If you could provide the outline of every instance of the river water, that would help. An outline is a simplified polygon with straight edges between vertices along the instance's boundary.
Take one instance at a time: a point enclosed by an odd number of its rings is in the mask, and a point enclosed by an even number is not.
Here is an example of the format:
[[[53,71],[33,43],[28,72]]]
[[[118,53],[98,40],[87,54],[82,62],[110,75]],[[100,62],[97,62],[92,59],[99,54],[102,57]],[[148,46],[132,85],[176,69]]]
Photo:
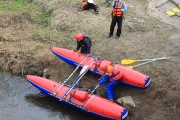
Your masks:
[[[66,106],[59,102],[44,95],[37,89],[30,84],[25,78],[21,77],[13,76],[3,72],[0,72],[0,120],[101,120],[98,118],[82,112],[68,106]]]

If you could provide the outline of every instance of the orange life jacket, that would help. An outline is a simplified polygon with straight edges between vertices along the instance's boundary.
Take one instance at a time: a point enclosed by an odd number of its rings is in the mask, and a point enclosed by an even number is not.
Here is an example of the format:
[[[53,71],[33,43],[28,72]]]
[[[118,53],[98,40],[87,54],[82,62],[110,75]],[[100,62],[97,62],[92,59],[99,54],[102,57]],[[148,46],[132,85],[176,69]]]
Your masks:
[[[122,0],[119,6],[116,6],[116,3],[118,2],[114,2],[113,13],[112,11],[113,16],[119,16],[117,17],[123,16],[123,11],[121,10],[123,5],[123,1]]]
[[[122,73],[118,70],[115,68],[114,69],[113,67],[112,72],[114,76],[113,76],[108,80],[111,81],[116,80],[120,80],[122,76]]]
[[[111,74],[115,75],[113,76],[108,80],[111,81],[116,80],[120,80],[122,76],[122,74],[118,69],[117,67],[113,67],[112,71],[111,69],[110,71],[110,75],[109,73],[105,73],[110,76],[111,76]],[[108,60],[102,60],[101,62],[101,60],[97,62],[96,65],[97,66],[99,71],[103,71],[99,68],[100,64],[105,64],[110,65],[114,64],[110,61]],[[103,72],[105,71],[101,72],[104,74]]]
[[[82,5],[80,7],[82,8],[87,4],[88,0],[82,0]]]

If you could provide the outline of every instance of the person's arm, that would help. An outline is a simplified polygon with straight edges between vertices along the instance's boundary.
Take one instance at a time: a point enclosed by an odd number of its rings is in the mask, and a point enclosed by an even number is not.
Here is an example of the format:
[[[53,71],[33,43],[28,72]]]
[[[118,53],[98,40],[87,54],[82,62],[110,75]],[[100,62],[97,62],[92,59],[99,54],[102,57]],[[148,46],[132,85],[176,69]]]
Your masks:
[[[78,51],[80,49],[80,45],[78,41],[77,40],[77,45],[76,50]]]
[[[127,7],[125,3],[123,3],[122,10],[123,12],[127,11]]]
[[[111,7],[112,5],[112,9],[114,6],[114,2],[116,1],[113,1]]]
[[[110,77],[111,76],[105,75],[104,76],[101,80],[100,79],[99,86],[106,82]]]

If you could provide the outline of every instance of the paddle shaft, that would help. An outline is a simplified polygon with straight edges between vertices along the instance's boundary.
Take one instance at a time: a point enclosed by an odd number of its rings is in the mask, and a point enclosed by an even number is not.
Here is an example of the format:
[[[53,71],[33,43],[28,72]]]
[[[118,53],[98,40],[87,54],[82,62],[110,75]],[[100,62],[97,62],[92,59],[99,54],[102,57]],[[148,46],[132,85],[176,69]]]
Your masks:
[[[159,58],[145,59],[140,60],[126,59],[122,60],[121,63],[122,64],[126,65],[127,64],[132,64],[136,62],[149,61],[154,60],[158,60],[167,59],[168,58],[168,59],[172,57],[170,57],[163,57]]]
[[[75,79],[72,84],[62,97],[62,100],[66,99],[65,98],[72,89],[80,80],[90,68],[95,62],[96,61],[93,61],[84,72]]]
[[[175,14],[175,16],[176,16],[180,17],[180,15]]]
[[[79,65],[78,63],[78,65],[74,71],[72,73],[66,80],[70,80],[69,79],[76,71],[80,66],[88,57],[87,55],[82,61]]]
[[[64,85],[70,78],[77,70],[80,66],[88,57],[87,55],[82,61],[79,65],[78,63],[78,66],[76,68],[68,78],[64,80],[64,81],[60,87],[56,90],[57,91],[52,94],[55,95],[58,93],[58,92]]]
[[[164,59],[170,59],[172,57],[167,57],[163,58],[159,59],[161,58],[157,59],[156,59],[142,63],[137,65],[133,66],[133,68],[136,67],[149,63],[159,60]]]
[[[93,92],[92,90],[89,96],[91,96],[99,86],[99,83],[93,90]]]
[[[171,57],[162,57],[160,58],[156,58],[148,59],[138,60],[136,60],[140,62],[143,61],[147,61],[156,60],[169,59]]]
[[[148,61],[134,66],[135,67],[136,67],[146,64],[156,61],[157,60],[150,60],[152,61]]]
[[[90,91],[92,92],[89,94],[89,99],[95,91],[99,86],[99,84],[97,85],[96,86],[93,90],[94,91]],[[102,79],[105,73],[98,79],[101,80]],[[87,103],[88,103],[90,99],[86,102]],[[84,102],[83,105],[81,106],[84,106]]]
[[[99,84],[97,85],[96,86],[93,90],[92,92],[91,90],[90,96],[89,94],[89,98],[95,91],[99,86]],[[98,81],[102,79],[104,77],[105,71],[104,73],[98,80]]]

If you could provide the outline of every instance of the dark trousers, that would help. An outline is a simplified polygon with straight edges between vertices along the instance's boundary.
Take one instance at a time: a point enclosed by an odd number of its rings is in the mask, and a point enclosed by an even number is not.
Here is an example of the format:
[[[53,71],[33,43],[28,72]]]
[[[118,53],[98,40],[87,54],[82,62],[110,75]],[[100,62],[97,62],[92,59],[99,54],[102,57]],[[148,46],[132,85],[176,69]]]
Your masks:
[[[83,8],[83,10],[89,10],[91,7],[96,13],[97,9],[93,3],[87,3]]]
[[[118,25],[116,36],[120,36],[121,34],[122,23],[123,17],[122,16],[118,17],[116,16],[112,16],[111,26],[110,27],[110,31],[109,35],[113,35],[114,29],[114,28],[117,22],[117,27]]]

